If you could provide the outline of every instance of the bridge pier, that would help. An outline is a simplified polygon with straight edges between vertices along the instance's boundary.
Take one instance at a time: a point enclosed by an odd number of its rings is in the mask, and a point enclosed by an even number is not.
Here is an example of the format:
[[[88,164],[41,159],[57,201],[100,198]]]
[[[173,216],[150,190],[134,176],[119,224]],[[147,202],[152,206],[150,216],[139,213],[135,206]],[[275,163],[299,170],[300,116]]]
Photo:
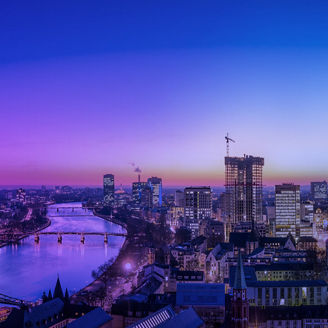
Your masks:
[[[60,234],[58,234],[58,243],[60,243],[61,245],[62,241],[62,235]]]
[[[34,239],[35,243],[39,243],[39,234],[35,234]]]
[[[85,241],[85,237],[83,233],[81,233],[81,243],[85,244],[84,243]]]
[[[108,236],[106,232],[104,235],[104,243],[107,244],[108,242]]]

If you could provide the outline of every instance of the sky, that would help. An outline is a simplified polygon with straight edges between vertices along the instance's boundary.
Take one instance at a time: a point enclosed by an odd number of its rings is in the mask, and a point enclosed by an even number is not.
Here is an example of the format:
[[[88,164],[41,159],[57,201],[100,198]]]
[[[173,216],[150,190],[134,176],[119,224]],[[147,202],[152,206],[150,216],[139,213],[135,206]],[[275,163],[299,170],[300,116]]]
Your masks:
[[[237,142],[231,144],[230,155],[239,156],[246,154],[265,157],[263,178],[265,186],[288,181],[307,185],[310,181],[328,179],[328,153],[326,149],[328,137],[328,1],[251,1],[172,1],[168,0],[146,1],[5,1],[0,6],[0,185],[101,185],[103,173],[115,174],[115,183],[126,185],[137,179],[131,162],[142,169],[142,180],[152,176],[162,177],[164,186],[193,185],[224,185],[225,136],[227,132]]]

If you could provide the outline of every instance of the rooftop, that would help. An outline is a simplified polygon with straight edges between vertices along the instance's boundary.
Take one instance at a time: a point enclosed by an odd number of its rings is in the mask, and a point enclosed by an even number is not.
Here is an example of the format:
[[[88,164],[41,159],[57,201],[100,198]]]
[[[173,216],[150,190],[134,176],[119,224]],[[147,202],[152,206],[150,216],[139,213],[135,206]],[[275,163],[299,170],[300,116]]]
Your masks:
[[[176,293],[176,305],[195,305],[204,306],[204,305],[211,306],[225,306],[225,289],[224,284],[212,283],[184,283],[182,284],[178,283]]]
[[[56,314],[60,313],[63,309],[64,307],[64,303],[61,299],[57,298],[56,298],[52,300],[35,307],[31,307],[30,311],[25,311],[24,316],[24,323],[29,322],[33,323],[40,322],[44,319],[48,319],[48,317],[52,317]]]
[[[83,316],[75,320],[67,325],[67,328],[96,328],[100,327],[104,324],[112,320],[112,317],[105,312],[105,311],[100,308],[96,308]]]

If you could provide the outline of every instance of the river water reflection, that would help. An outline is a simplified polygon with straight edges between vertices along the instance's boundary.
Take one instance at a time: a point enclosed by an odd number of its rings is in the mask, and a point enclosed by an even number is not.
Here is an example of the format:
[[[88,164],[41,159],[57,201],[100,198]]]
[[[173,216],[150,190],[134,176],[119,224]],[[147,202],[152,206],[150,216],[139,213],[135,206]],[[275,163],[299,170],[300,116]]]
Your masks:
[[[86,235],[84,245],[80,241],[81,237],[77,235],[63,235],[62,245],[58,243],[56,235],[41,235],[39,244],[34,243],[34,236],[26,238],[18,245],[12,245],[0,248],[0,293],[22,299],[33,301],[41,297],[43,291],[53,290],[58,274],[63,288],[68,288],[70,294],[77,291],[92,281],[91,272],[106,261],[117,256],[124,241],[124,237],[108,237],[108,244],[104,244],[104,236],[92,236]],[[52,204],[48,209],[48,214],[52,222],[51,226],[42,231],[98,232],[114,232],[118,233],[125,232],[122,227],[94,216],[91,211],[86,210],[81,207],[81,203]]]

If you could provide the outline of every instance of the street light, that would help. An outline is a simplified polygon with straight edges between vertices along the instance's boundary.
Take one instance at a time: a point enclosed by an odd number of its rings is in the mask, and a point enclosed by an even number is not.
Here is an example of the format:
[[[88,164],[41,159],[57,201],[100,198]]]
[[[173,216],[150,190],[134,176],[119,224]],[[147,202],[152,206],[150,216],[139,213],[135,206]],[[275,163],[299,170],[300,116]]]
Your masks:
[[[126,271],[130,271],[132,268],[132,264],[129,262],[127,262],[124,264],[124,268]]]

